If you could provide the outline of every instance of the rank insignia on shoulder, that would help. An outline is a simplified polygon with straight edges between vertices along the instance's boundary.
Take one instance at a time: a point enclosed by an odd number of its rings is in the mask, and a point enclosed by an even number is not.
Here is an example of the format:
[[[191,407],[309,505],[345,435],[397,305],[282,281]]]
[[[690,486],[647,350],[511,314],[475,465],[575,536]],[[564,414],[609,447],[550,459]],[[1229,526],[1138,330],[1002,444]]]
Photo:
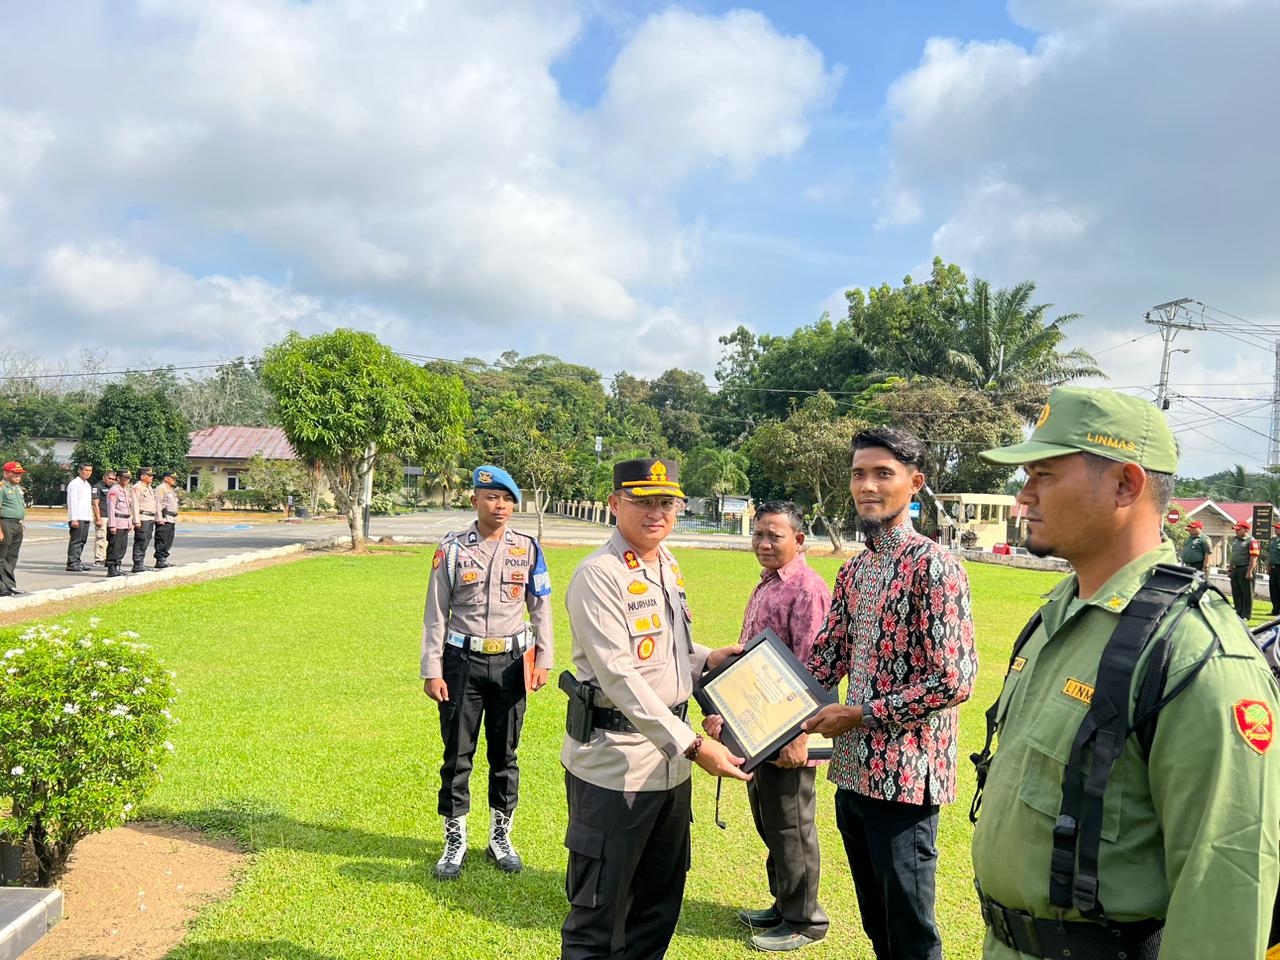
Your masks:
[[[468,583],[474,582],[478,577],[478,573],[475,571],[468,571],[463,573],[461,578],[463,582]]]
[[[525,548],[513,546],[509,548],[508,553],[512,556],[523,556],[527,554],[527,549]]]
[[[641,564],[635,552],[631,550],[628,550],[623,553],[623,558],[628,568],[633,570],[640,569]]]
[[[444,551],[439,549],[433,554],[432,565],[433,570],[439,568],[444,558]]]
[[[1106,601],[1106,605],[1113,611],[1118,611],[1124,606],[1125,602],[1123,598],[1118,595],[1113,595]]]
[[[1011,665],[1011,669],[1016,672],[1020,672],[1024,667],[1026,663],[1026,658],[1021,656],[1016,656]]]
[[[681,588],[685,587],[685,579],[681,576],[677,576],[676,581],[677,586]]]
[[[478,541],[478,537],[475,531],[468,532],[467,541],[468,545],[475,545]]]
[[[1237,730],[1248,745],[1259,754],[1264,754],[1272,744],[1274,733],[1274,722],[1271,710],[1263,701],[1243,699],[1236,702],[1233,707],[1233,713]]]
[[[630,583],[627,589],[632,595],[641,595],[647,592],[649,590],[647,583],[637,580]]]
[[[637,652],[640,660],[647,660],[652,656],[655,646],[654,637],[647,636],[643,638],[638,646]]]

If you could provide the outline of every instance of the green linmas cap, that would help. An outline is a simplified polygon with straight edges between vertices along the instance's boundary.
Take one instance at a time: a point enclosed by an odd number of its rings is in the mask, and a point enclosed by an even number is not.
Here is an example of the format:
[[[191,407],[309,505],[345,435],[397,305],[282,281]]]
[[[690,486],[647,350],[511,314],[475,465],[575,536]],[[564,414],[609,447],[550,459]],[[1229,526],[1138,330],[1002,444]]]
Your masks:
[[[1081,452],[1086,452],[1124,462],[1133,462],[1148,470],[1165,473],[1176,473],[1178,458],[1176,441],[1161,411],[1150,401],[1104,389],[1058,387],[1052,391],[1030,438],[1025,442],[982,452],[981,456],[995,463],[1015,465]]]

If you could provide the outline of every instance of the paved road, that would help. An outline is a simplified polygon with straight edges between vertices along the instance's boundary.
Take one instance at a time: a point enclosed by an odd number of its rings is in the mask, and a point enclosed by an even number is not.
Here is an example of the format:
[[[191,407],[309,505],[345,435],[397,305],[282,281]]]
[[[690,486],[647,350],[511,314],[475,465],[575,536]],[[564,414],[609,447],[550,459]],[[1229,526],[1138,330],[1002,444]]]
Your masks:
[[[174,565],[224,557],[260,549],[315,541],[347,534],[345,520],[295,523],[180,523],[170,560]],[[17,572],[19,588],[28,592],[66,587],[104,577],[104,568],[91,568],[91,572],[75,573],[65,571],[67,534],[66,523],[34,518],[27,525]],[[468,511],[435,511],[396,517],[374,517],[371,526],[371,536],[403,536],[435,538],[469,524],[474,514]],[[603,542],[610,530],[598,525],[556,517],[546,517],[544,539],[580,542]],[[672,545],[735,546],[741,550],[748,538],[717,535],[673,536]],[[511,522],[516,529],[536,533],[536,516],[519,514]],[[92,562],[92,541],[84,550],[84,562]],[[154,562],[148,554],[148,567]]]

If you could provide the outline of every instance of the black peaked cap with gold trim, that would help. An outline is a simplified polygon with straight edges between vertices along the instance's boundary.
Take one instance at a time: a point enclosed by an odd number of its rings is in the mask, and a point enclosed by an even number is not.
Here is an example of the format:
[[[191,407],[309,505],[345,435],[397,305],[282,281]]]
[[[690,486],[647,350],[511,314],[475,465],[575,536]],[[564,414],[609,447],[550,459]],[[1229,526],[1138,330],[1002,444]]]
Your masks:
[[[623,490],[635,497],[670,496],[686,498],[679,481],[680,468],[677,460],[666,458],[645,458],[622,461],[613,466],[613,488]]]

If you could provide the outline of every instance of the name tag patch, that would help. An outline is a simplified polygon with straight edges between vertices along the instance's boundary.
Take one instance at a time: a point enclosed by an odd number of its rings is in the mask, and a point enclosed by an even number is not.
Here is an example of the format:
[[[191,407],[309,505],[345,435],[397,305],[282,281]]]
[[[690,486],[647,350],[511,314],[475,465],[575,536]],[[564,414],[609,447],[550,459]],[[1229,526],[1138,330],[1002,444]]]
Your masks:
[[[1073,678],[1068,678],[1062,691],[1065,694],[1086,704],[1091,704],[1092,698],[1094,694],[1094,687]]]

